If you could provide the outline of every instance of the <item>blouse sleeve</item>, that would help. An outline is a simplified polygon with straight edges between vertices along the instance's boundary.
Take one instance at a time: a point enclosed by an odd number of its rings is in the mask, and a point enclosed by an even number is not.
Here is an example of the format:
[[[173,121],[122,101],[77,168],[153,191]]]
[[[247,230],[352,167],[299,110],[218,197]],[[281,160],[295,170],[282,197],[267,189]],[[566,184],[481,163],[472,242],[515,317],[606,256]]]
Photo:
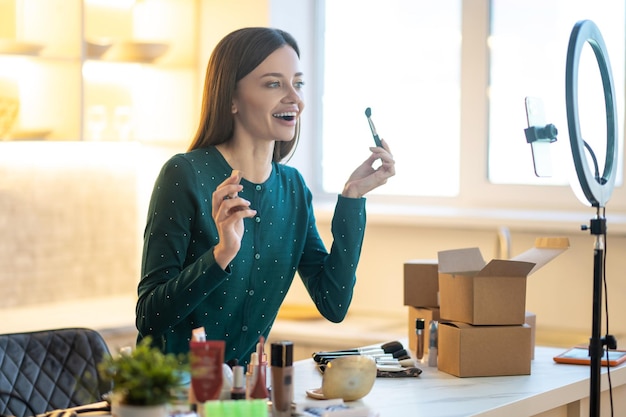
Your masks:
[[[192,312],[197,305],[229,275],[215,261],[212,248],[202,254],[195,260],[186,265],[187,250],[190,245],[192,222],[198,211],[202,209],[197,193],[196,178],[191,167],[185,159],[175,156],[165,164],[155,183],[149,207],[148,217],[144,234],[144,245],[142,257],[142,277],[138,286],[138,300],[136,310],[136,325],[141,335],[159,335],[177,324]]]
[[[324,317],[333,322],[341,322],[345,317],[352,299],[354,286],[356,282],[356,270],[360,256],[366,223],[365,198],[352,199],[343,197],[339,195],[331,225],[333,242],[329,253],[327,252],[316,228],[313,210],[309,207],[309,223],[306,244],[298,271],[302,280],[317,308]]]

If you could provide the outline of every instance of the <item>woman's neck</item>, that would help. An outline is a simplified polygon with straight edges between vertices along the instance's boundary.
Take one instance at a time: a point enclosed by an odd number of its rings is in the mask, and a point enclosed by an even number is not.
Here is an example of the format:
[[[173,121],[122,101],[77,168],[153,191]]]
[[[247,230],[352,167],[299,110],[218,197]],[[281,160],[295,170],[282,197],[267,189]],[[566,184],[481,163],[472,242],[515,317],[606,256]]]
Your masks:
[[[272,170],[273,144],[262,143],[246,144],[240,144],[236,141],[232,140],[230,141],[216,146],[216,147],[230,166],[234,169],[241,171],[245,179],[253,183],[264,183],[269,177]]]

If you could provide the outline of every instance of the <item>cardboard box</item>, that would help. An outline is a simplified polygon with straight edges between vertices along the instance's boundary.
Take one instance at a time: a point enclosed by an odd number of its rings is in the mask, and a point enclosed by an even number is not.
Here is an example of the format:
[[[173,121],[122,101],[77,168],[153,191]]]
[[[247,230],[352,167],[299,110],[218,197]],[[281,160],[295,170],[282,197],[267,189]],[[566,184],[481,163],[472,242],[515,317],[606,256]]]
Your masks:
[[[417,318],[423,318],[425,321],[424,353],[427,353],[430,339],[429,334],[429,324],[431,320],[439,321],[440,319],[438,307],[426,307],[422,308],[408,306],[408,335],[409,347],[412,357],[416,359],[417,339],[415,328],[415,322]]]
[[[404,305],[418,307],[435,307],[439,306],[438,294],[439,290],[438,271],[438,267],[437,260],[411,260],[404,263]]]
[[[529,375],[531,370],[531,351],[530,347],[531,331],[530,327],[526,325],[508,326],[474,326],[466,323],[454,322],[444,322],[439,324],[438,341],[438,370],[460,377],[498,376],[515,375]]]
[[[535,358],[536,333],[536,316],[534,313],[526,311],[525,316],[525,324],[529,326],[531,329],[531,359]]]
[[[535,241],[535,247],[511,260],[493,260],[486,264],[478,248],[463,249],[443,251],[438,253],[439,275],[440,314],[442,318],[448,321],[455,321],[478,325],[521,325],[525,323],[526,282],[527,277],[564,251],[570,246],[567,238],[540,238]]]

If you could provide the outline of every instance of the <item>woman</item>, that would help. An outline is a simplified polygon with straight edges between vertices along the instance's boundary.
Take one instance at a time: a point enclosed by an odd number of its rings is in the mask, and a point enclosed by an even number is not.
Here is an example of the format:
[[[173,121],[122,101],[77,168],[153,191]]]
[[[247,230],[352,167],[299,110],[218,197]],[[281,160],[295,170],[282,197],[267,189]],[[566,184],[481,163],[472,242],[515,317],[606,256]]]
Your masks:
[[[303,80],[296,41],[287,32],[269,28],[244,28],[227,35],[216,47],[208,63],[200,126],[188,152],[173,156],[163,167],[157,179],[151,199],[144,239],[142,278],[139,284],[136,322],[140,339],[149,335],[164,352],[188,352],[192,329],[204,326],[208,340],[226,340],[225,359],[247,363],[261,335],[267,338],[280,306],[297,271],[321,314],[333,323],[342,321],[350,305],[365,226],[365,193],[385,183],[394,173],[394,161],[385,142],[383,148],[372,148],[370,157],[353,172],[338,199],[332,224],[334,242],[329,254],[316,230],[311,193],[297,170],[280,163],[292,152],[298,140],[300,117],[303,107]],[[371,166],[378,159],[381,163],[377,170]]]

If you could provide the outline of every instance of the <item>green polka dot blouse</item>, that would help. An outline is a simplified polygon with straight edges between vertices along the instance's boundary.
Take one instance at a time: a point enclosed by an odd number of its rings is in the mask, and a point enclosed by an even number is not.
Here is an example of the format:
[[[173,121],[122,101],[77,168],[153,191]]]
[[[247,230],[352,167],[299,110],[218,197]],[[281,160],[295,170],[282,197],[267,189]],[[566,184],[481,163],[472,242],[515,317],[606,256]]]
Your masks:
[[[174,156],[165,163],[156,181],[149,207],[142,258],[142,276],[138,286],[136,321],[140,340],[148,334],[164,352],[188,353],[192,329],[204,326],[208,339],[226,341],[225,360],[237,359],[242,363],[247,363],[261,335],[268,337],[279,308],[297,271],[319,312],[330,321],[339,322],[345,317],[352,298],[366,221],[365,198],[350,199],[339,196],[331,226],[333,241],[330,252],[325,247],[316,228],[311,193],[298,171],[292,167],[274,163],[270,177],[264,183],[255,184],[242,179],[243,191],[238,194],[249,201],[258,214],[253,218],[244,220],[245,231],[240,251],[225,271],[214,261],[213,250],[219,238],[211,213],[212,192],[231,174],[232,169],[214,146]]]

